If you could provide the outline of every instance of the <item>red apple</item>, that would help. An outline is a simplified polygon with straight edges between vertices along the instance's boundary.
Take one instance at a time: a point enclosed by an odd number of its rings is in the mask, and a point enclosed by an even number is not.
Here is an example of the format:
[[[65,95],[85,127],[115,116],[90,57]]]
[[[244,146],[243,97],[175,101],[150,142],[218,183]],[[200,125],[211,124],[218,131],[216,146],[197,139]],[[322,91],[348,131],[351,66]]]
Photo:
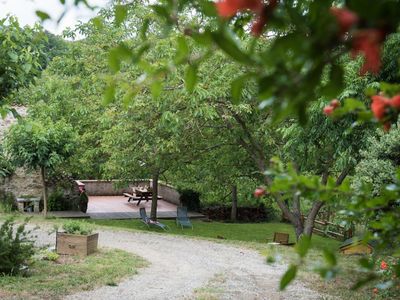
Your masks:
[[[330,105],[329,105],[325,107],[324,107],[323,111],[326,116],[330,116],[333,112],[334,111],[334,107]]]

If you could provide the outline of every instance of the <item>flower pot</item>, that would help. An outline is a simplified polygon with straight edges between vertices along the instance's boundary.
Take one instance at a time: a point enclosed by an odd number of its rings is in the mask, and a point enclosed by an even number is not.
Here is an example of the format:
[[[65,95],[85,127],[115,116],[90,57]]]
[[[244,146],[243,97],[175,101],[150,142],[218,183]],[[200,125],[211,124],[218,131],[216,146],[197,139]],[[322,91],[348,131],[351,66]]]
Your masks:
[[[56,251],[58,254],[87,256],[97,251],[98,239],[98,233],[93,234],[89,235],[83,235],[69,234],[62,232],[57,232],[56,239]]]

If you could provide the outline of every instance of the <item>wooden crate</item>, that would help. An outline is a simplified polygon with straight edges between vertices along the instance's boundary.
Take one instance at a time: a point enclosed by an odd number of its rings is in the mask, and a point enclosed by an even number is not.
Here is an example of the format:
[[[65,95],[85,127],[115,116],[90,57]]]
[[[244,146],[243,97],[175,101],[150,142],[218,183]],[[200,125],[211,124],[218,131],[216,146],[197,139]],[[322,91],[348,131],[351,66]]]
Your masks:
[[[75,255],[87,256],[97,251],[98,239],[98,233],[93,234],[89,235],[80,235],[68,234],[61,232],[57,232],[56,239],[56,250],[58,254]]]

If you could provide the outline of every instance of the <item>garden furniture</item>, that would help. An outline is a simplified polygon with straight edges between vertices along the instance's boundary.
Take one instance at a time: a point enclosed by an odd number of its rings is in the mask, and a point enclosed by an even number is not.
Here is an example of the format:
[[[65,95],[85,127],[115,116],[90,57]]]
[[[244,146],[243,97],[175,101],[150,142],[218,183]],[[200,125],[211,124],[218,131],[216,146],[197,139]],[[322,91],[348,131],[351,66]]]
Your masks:
[[[184,227],[191,227],[193,230],[193,226],[187,214],[187,207],[177,207],[177,213],[176,224],[181,226],[182,230],[183,228]]]
[[[147,216],[145,208],[141,207],[143,208],[140,208],[140,212],[141,222],[142,222],[148,226],[149,228],[152,227],[156,227],[160,228],[164,230],[167,230],[168,228],[168,226],[164,224],[157,221],[152,220]]]

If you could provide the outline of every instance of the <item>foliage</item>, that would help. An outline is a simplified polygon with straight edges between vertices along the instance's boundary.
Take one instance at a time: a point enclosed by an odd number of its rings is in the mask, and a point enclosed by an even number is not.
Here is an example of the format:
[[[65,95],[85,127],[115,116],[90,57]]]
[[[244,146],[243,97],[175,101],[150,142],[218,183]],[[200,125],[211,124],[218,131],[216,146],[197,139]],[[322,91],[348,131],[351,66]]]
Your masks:
[[[392,280],[396,278],[398,273],[399,267],[400,269],[399,260],[392,257],[388,257],[385,259],[380,259],[376,261],[376,266],[377,272],[381,273],[381,282],[377,284],[373,291],[374,294],[377,294],[383,298],[393,298],[398,296],[399,285],[395,286]]]
[[[50,119],[54,124],[62,120],[68,124],[72,124],[75,132],[80,136],[76,141],[76,147],[69,162],[64,162],[63,170],[74,177],[79,178],[98,179],[103,178],[103,165],[107,158],[103,148],[99,147],[103,132],[108,129],[108,119],[105,113],[106,109],[101,102],[105,81],[102,75],[107,73],[106,50],[102,49],[106,46],[104,41],[98,42],[85,40],[67,45],[68,51],[64,55],[54,58],[42,75],[30,89],[23,89],[18,93],[18,97],[26,100],[30,105],[29,115],[34,120]]]
[[[90,224],[86,222],[82,221],[71,220],[63,224],[63,229],[64,229],[66,233],[70,234],[89,235],[93,232],[93,226]]]
[[[151,93],[153,97],[151,105],[159,105],[157,99],[170,82],[183,82],[188,92],[195,95],[204,94],[203,100],[209,98],[247,104],[246,89],[249,85],[255,86],[254,99],[266,113],[263,117],[274,125],[278,124],[288,116],[295,115],[303,126],[308,119],[307,108],[318,110],[318,101],[325,101],[340,95],[343,104],[333,113],[325,113],[335,118],[352,113],[347,119],[332,124],[318,116],[312,127],[298,135],[298,127],[293,129],[298,137],[303,135],[313,138],[314,127],[323,124],[330,131],[338,129],[332,137],[324,138],[322,147],[314,143],[307,154],[313,154],[301,167],[311,173],[300,174],[294,165],[288,164],[275,169],[276,159],[270,164],[271,155],[263,138],[259,141],[257,134],[267,129],[255,121],[255,128],[245,129],[252,119],[242,111],[229,114],[225,112],[232,108],[225,104],[221,117],[223,121],[231,125],[231,118],[239,117],[241,130],[230,129],[233,136],[255,161],[259,174],[275,194],[270,194],[285,213],[298,228],[297,237],[303,233],[300,222],[301,211],[295,200],[292,208],[284,200],[301,197],[313,200],[318,199],[309,214],[309,220],[325,201],[339,199],[339,195],[344,199],[352,199],[346,211],[352,218],[363,216],[378,218],[371,226],[383,246],[398,238],[398,229],[395,223],[397,211],[397,184],[385,186],[378,197],[371,197],[371,189],[363,185],[356,193],[350,190],[348,182],[338,187],[349,171],[347,166],[342,167],[336,184],[332,179],[326,178],[326,185],[320,183],[319,158],[324,161],[333,160],[329,171],[337,175],[344,162],[354,166],[358,159],[357,142],[365,142],[367,134],[353,130],[361,123],[372,120],[373,114],[387,130],[397,120],[400,109],[400,104],[392,100],[399,100],[400,86],[372,82],[375,76],[382,81],[396,82],[398,75],[396,63],[391,56],[397,57],[397,34],[389,35],[398,31],[399,19],[395,12],[399,10],[400,1],[349,0],[345,1],[258,1],[261,12],[250,6],[234,7],[227,14],[217,8],[233,6],[237,1],[219,1],[215,3],[207,0],[191,1],[163,1],[147,7],[154,13],[148,13],[139,26],[125,26],[125,34],[118,35],[109,53],[109,64],[115,76],[109,80],[104,102],[109,103],[115,98],[122,98],[127,106],[135,107],[137,98],[141,100]],[[218,83],[223,92],[211,95],[207,94],[208,86],[201,85],[202,67],[214,59],[218,48],[241,67]],[[354,90],[350,84],[342,94],[346,78],[343,61],[351,51],[352,59],[358,55],[364,56],[349,64],[352,73],[357,73],[362,62],[361,74],[366,76],[355,79],[368,85],[364,95],[363,84],[356,84]],[[140,2],[128,2],[115,8],[115,29],[129,24],[130,12],[140,6]],[[135,143],[128,134],[119,141],[120,149],[126,149],[125,158],[134,150],[127,147],[134,145],[143,146],[154,157],[163,151],[144,143]],[[114,171],[130,175],[137,165],[143,164],[143,157],[134,157],[132,166],[117,166],[118,155],[112,155],[113,148],[109,145],[109,154],[115,162],[110,164]],[[165,144],[165,140],[175,138],[166,131],[150,132],[151,141],[163,144],[161,148],[176,151],[174,143]],[[335,275],[334,257],[328,252],[325,256],[328,267],[321,275]],[[285,277],[282,287],[295,277],[298,265],[293,265]],[[178,113],[164,125],[172,129],[183,119]],[[164,111],[171,112],[171,106],[145,109],[165,117]],[[380,46],[387,40],[383,62],[387,64],[381,69]],[[133,34],[139,41],[136,47],[126,42]],[[369,112],[369,96],[381,99],[373,103],[373,112]],[[117,132],[125,132],[127,127],[120,125],[109,137],[117,136]],[[215,107],[208,111],[209,117],[206,121],[215,121]],[[175,157],[159,155],[159,162],[172,161]],[[133,79],[127,71],[132,61],[135,65]],[[346,137],[350,138],[351,149],[340,151],[347,142]],[[258,17],[254,24],[247,26],[254,14]],[[347,14],[351,20],[344,20],[338,12]],[[160,50],[165,41],[169,47],[165,52]],[[307,229],[309,235],[312,230],[312,223],[308,222]],[[227,83],[231,84],[231,92],[225,93]],[[301,258],[307,251],[305,246],[299,253]],[[169,37],[176,39],[175,43],[168,42]],[[135,127],[131,125],[126,131],[131,132]],[[253,33],[256,37],[249,36],[250,26]],[[96,24],[104,25],[101,17]],[[346,4],[343,9],[333,6]],[[286,153],[285,158],[289,161],[291,156]],[[146,136],[140,136],[139,142],[144,140]],[[342,129],[345,137],[339,137]],[[172,164],[161,167],[173,168]],[[136,111],[130,111],[128,118]],[[147,159],[144,164],[151,165]],[[340,128],[334,128],[339,122]]]
[[[0,25],[1,29],[0,36],[0,45],[1,43],[0,54],[1,61],[0,68],[0,107],[4,106],[6,97],[12,92],[17,90],[22,87],[28,85],[34,78],[38,76],[47,63],[45,49],[48,41],[46,36],[39,25],[32,28],[28,27],[21,28],[16,18],[12,17],[7,17],[0,20]]]
[[[55,252],[56,251],[44,250],[41,254],[43,255],[43,259],[45,260],[52,261],[57,261],[59,259],[60,255]]]
[[[63,122],[54,123],[50,122],[42,122],[26,120],[15,125],[11,126],[10,130],[6,137],[6,150],[14,164],[18,166],[24,166],[31,169],[43,168],[54,168],[70,156],[73,150],[75,137],[73,127]]]
[[[55,123],[46,120],[38,121],[24,120],[24,121],[12,126],[6,137],[6,148],[12,162],[17,166],[24,166],[29,169],[40,169],[43,189],[44,211],[45,215],[47,212],[47,197],[46,174],[46,170],[52,170],[58,166],[72,155],[75,145],[76,136],[72,127],[61,121]]]
[[[48,207],[49,211],[60,211],[65,209],[63,204],[64,200],[64,193],[62,189],[58,188],[57,188],[51,193],[50,194],[48,200]]]
[[[180,199],[179,199],[183,206],[185,206],[191,211],[199,211],[200,209],[200,193],[197,192],[192,190],[185,189],[183,190],[178,190],[178,191],[180,195]]]
[[[14,171],[14,166],[11,164],[9,160],[5,155],[2,147],[0,145],[0,178],[5,178],[11,176]]]
[[[361,162],[357,165],[353,183],[353,185],[356,191],[360,191],[363,184],[373,184],[373,194],[375,195],[379,194],[381,187],[387,184],[393,183],[395,179],[396,170],[400,165],[399,157],[400,153],[400,129],[395,128],[388,133],[378,132],[378,136],[371,137],[368,141],[368,150],[361,151],[362,158]]]
[[[31,231],[27,231],[26,228],[27,220],[18,226],[11,217],[2,223],[0,227],[0,274],[7,275],[16,275],[20,272],[22,267],[28,264],[31,257],[34,253],[33,241],[30,238]]]

